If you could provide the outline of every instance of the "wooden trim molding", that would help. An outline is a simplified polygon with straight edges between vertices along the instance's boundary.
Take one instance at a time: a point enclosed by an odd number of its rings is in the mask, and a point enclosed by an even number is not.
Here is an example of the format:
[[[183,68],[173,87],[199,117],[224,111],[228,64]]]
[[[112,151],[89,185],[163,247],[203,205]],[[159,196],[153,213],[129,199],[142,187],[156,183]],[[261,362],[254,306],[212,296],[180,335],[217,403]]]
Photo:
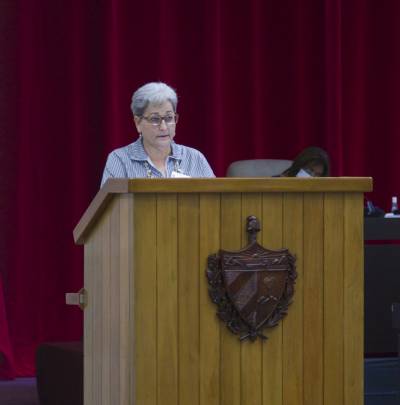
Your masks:
[[[94,198],[73,231],[75,243],[82,244],[88,231],[96,221],[115,194],[132,193],[250,193],[259,192],[288,193],[311,192],[372,192],[372,178],[368,177],[301,178],[259,178],[179,178],[157,179],[109,179],[99,191]]]

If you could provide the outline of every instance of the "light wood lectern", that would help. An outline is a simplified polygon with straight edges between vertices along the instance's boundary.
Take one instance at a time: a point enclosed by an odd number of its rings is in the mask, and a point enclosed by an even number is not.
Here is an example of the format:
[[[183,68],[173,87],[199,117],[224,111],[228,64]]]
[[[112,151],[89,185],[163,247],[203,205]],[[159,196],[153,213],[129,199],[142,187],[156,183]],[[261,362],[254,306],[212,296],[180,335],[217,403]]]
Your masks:
[[[327,178],[309,179],[281,178],[231,179],[111,179],[99,192],[74,230],[75,242],[85,245],[84,374],[84,405],[363,405],[363,193],[372,189],[371,178]],[[296,258],[297,277],[294,298],[287,315],[274,329],[263,329],[269,340],[239,341],[216,316],[217,307],[210,301],[206,276],[207,257],[220,249],[237,250],[247,245],[245,225],[248,215],[255,215],[260,219],[262,228],[257,241],[269,249],[288,248]]]

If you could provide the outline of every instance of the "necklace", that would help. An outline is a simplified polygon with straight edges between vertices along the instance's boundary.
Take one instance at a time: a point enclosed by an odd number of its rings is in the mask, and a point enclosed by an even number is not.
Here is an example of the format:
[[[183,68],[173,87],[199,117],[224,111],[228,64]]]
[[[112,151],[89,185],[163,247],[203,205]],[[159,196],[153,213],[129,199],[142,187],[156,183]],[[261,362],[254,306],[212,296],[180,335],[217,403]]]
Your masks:
[[[146,178],[154,178],[151,167],[147,161],[144,161],[144,165],[146,170]],[[174,171],[178,173],[181,173],[180,164],[180,162],[176,160],[174,160]]]

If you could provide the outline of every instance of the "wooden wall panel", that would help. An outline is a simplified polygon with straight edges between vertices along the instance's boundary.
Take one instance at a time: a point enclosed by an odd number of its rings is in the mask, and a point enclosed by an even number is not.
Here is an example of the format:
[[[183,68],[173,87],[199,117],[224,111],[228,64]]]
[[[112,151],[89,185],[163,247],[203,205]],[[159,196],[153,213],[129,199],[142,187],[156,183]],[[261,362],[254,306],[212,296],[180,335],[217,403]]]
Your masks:
[[[283,405],[302,405],[303,403],[303,194],[297,193],[292,193],[284,195],[284,206],[283,243],[284,247],[289,249],[291,253],[296,256],[296,267],[298,275],[295,286],[295,293],[293,301],[289,308],[289,312],[283,321],[283,351],[282,355],[283,377]]]
[[[324,202],[322,193],[304,194],[304,250],[303,269],[302,274],[303,278],[304,298],[304,340],[303,344],[304,350],[304,404],[309,405],[318,405],[323,404],[323,361],[324,357],[323,344],[323,326],[324,286],[323,282],[324,272]]]
[[[199,310],[200,324],[200,358],[199,363],[200,371],[199,394],[200,405],[220,405],[220,327],[224,327],[217,318],[216,313],[217,306],[212,303],[208,293],[208,284],[206,279],[205,272],[207,265],[207,259],[209,255],[218,252],[220,245],[220,194],[202,194],[200,197],[200,231],[199,250],[199,266],[198,270],[199,278],[199,298],[200,306]]]
[[[364,347],[363,343],[364,337],[363,320],[364,298],[363,290],[364,282],[364,272],[359,270],[364,268],[363,257],[363,198],[362,194],[355,194],[349,193],[345,196],[344,215],[345,222],[344,233],[344,405],[362,405],[364,388],[363,373]]]
[[[241,405],[241,346],[238,341],[238,337],[233,335],[224,325],[221,329],[221,375],[220,379],[221,383],[221,405]],[[227,250],[237,250],[241,248],[241,240],[242,228],[244,224],[241,217],[241,194],[231,193],[233,194],[223,194],[221,197],[221,248]]]
[[[262,344],[262,373],[263,391],[262,393],[263,405],[282,405],[282,377],[282,321],[274,328],[264,330],[269,339]],[[262,245],[266,248],[274,250],[283,248],[283,196],[280,192],[276,194],[263,194],[262,209],[262,227],[263,231],[262,238]]]
[[[158,393],[158,405],[176,405],[178,402],[178,313],[177,300],[178,280],[177,267],[178,263],[177,254],[177,194],[157,194],[157,324],[158,328],[157,333],[157,371]]]
[[[200,353],[199,330],[199,280],[198,276],[199,250],[199,198],[198,194],[181,194],[178,198],[178,314],[178,369],[179,403],[199,405],[199,359]]]
[[[324,204],[324,217],[325,221],[324,230],[324,318],[324,405],[335,405],[344,403],[343,381],[344,369],[343,358],[344,332],[343,328],[344,324],[343,319],[344,310],[343,297],[343,267],[344,259],[343,254],[344,240],[343,219],[344,215],[343,194],[339,193],[326,193]]]
[[[242,387],[241,396],[241,404],[252,405],[262,405],[262,349],[263,343],[259,338],[255,342],[245,341],[241,344],[241,383]],[[248,243],[248,235],[246,231],[246,218],[251,215],[255,215],[260,221],[262,227],[262,197],[261,193],[247,193],[242,195],[242,211],[241,216],[242,222],[241,226],[242,232],[242,236],[241,247],[245,247]],[[258,243],[262,243],[262,230],[257,236]]]
[[[157,405],[157,278],[157,202],[154,194],[143,194],[135,196],[134,207],[134,266],[133,270],[135,279],[135,303],[134,314],[136,330],[140,332],[135,335],[135,372],[136,388],[135,403],[145,405]]]

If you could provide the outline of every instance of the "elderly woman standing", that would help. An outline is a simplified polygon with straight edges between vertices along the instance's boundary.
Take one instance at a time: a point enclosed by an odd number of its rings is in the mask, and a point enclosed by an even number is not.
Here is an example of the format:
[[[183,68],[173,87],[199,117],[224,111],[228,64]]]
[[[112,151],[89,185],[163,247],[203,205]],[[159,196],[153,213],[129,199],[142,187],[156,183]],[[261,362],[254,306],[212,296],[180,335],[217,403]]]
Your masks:
[[[146,84],[135,91],[132,98],[131,109],[133,113],[135,125],[140,137],[134,142],[124,147],[115,150],[110,153],[104,170],[101,185],[105,183],[108,178],[155,178],[178,177],[216,177],[204,156],[195,149],[176,144],[173,140],[175,136],[176,126],[178,122],[177,105],[177,94],[173,89],[164,83],[158,82],[154,82]]]

